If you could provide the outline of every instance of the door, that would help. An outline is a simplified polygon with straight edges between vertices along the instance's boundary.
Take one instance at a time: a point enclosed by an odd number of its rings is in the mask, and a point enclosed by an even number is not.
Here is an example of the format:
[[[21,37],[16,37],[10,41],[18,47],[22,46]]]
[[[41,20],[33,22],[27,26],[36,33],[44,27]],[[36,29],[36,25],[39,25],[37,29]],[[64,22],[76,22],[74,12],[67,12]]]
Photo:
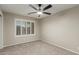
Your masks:
[[[3,21],[1,15],[0,18],[0,50],[3,46]]]

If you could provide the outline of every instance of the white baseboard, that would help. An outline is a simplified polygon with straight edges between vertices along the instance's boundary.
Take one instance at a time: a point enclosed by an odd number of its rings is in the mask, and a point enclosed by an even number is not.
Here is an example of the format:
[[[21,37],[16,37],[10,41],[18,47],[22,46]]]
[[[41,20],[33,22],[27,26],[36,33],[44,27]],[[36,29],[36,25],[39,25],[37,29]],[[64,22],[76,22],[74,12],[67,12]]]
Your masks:
[[[73,51],[70,49],[66,48],[62,46],[60,46],[56,44],[49,40],[42,40],[42,41],[52,45],[55,45],[56,46],[64,49],[70,51],[74,53],[79,54],[78,52]]]

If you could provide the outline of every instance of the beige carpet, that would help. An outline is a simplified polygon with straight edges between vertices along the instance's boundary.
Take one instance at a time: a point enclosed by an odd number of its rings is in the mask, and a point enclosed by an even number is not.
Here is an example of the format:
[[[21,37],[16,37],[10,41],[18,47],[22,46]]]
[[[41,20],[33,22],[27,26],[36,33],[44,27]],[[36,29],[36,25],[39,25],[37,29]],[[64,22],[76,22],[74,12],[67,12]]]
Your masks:
[[[0,50],[0,55],[76,55],[76,54],[63,49],[55,46],[53,45],[51,45],[47,43],[40,41],[33,41],[35,42],[26,43],[13,46],[9,47],[7,47],[3,49]]]

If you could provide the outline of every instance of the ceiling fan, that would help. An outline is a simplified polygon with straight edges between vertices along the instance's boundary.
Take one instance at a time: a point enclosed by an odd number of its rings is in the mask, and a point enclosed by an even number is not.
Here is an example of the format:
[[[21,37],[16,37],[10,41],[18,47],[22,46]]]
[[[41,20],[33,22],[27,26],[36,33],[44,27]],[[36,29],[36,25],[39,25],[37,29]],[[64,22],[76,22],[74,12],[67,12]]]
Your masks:
[[[52,7],[52,5],[50,4],[45,7],[42,9],[41,8],[42,4],[36,4],[38,5],[38,9],[32,5],[28,5],[35,10],[36,10],[36,12],[32,12],[28,13],[28,15],[32,14],[36,14],[34,13],[38,14],[38,18],[39,17],[43,14],[50,15],[52,14],[48,12],[45,12],[46,10]]]

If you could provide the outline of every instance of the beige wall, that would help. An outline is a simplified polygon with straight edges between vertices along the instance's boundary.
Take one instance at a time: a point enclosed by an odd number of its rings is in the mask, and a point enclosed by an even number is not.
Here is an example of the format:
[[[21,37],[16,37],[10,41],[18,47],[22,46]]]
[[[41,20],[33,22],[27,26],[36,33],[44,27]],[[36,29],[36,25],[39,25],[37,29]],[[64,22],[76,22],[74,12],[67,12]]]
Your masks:
[[[38,28],[39,30],[38,22],[37,18],[36,20],[32,18],[26,17],[19,15],[8,13],[3,12],[5,13],[3,13],[4,17],[4,47],[18,44],[23,43],[24,43],[37,40],[39,39],[38,36],[39,38],[38,32],[39,32]],[[35,21],[35,25],[36,35],[35,36],[31,36],[17,37],[15,35],[15,19],[22,19],[31,20]]]
[[[41,37],[43,41],[46,41],[52,44],[54,44],[65,48],[72,51],[79,53],[79,6],[72,8],[68,10],[62,11],[58,13],[56,13],[56,14],[52,16],[41,20],[41,26],[40,24],[41,28]]]

